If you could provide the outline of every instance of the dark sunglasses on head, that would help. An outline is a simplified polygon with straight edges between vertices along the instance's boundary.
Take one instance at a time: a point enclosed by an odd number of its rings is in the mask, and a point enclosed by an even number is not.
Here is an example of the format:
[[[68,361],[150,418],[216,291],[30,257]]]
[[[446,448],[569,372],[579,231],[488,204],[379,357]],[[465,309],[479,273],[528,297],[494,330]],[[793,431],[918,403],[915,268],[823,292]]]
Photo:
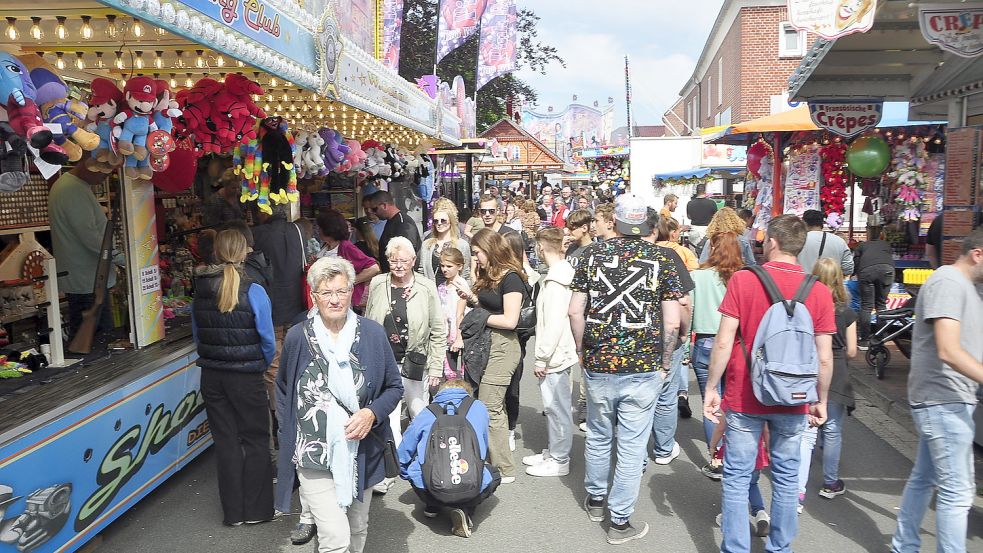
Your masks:
[[[483,214],[494,214],[498,212],[497,208],[493,208],[489,209],[482,208],[478,210],[480,211],[479,212]]]

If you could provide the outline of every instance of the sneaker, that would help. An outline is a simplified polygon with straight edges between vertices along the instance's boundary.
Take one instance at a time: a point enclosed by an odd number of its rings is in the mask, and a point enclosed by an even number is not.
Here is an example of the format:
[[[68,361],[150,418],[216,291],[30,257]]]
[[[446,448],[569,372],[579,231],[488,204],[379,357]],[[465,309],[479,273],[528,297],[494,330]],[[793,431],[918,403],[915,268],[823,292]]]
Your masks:
[[[655,458],[654,462],[659,465],[667,465],[670,463],[680,455],[681,449],[678,442],[675,442],[669,455],[665,457],[659,457]]]
[[[704,465],[701,469],[702,474],[712,480],[718,481],[722,481],[722,464],[715,464],[711,462]]]
[[[455,508],[450,510],[449,514],[451,519],[452,526],[451,530],[453,534],[460,537],[469,538],[471,535],[470,523],[466,514],[462,509]]]
[[[508,440],[510,451],[514,452],[516,449],[516,444],[515,433],[514,429],[509,431],[509,436]]]
[[[859,340],[857,346],[858,350],[863,351],[867,351],[869,348],[869,340]]]
[[[548,450],[545,449],[540,453],[523,457],[522,460],[523,465],[530,466],[534,466],[539,464],[543,462],[544,460],[549,458]]]
[[[715,518],[715,522],[717,526],[722,528],[722,513],[719,513]]]
[[[587,425],[586,421],[579,423],[579,427],[580,431],[587,433]]]
[[[766,510],[762,509],[754,515],[751,522],[754,528],[755,535],[759,537],[768,537],[770,530],[770,516]]]
[[[515,482],[517,477],[513,476],[502,476],[500,480],[500,484],[510,484]]]
[[[395,478],[385,478],[373,487],[373,493],[379,495],[385,495],[395,484]]]
[[[316,533],[316,524],[298,523],[296,527],[290,532],[290,539],[293,545],[304,545],[312,540]]]
[[[430,519],[435,518],[439,515],[439,508],[435,506],[426,505],[424,509],[423,513],[425,517]]]
[[[626,522],[622,527],[612,525],[608,530],[607,537],[607,543],[614,545],[618,545],[626,543],[633,540],[641,538],[648,534],[649,527],[648,523],[642,523],[641,527],[637,528],[631,525],[630,522]]]
[[[804,507],[804,503],[806,496],[805,492],[800,492],[798,498],[798,500],[797,513],[801,514],[803,511]]]
[[[561,463],[552,458],[546,458],[542,463],[529,467],[525,470],[528,475],[540,477],[561,476],[565,476],[570,473],[569,462]]]
[[[587,512],[588,518],[591,522],[600,522],[604,520],[604,503],[603,499],[599,500],[595,500],[588,495],[585,498],[583,503],[585,511]]]
[[[678,395],[677,405],[679,417],[684,419],[688,419],[692,417],[692,410],[689,404],[688,399],[688,395]]]
[[[818,495],[828,499],[832,499],[845,493],[846,489],[843,481],[838,479],[834,482],[824,484],[822,488],[819,490]]]

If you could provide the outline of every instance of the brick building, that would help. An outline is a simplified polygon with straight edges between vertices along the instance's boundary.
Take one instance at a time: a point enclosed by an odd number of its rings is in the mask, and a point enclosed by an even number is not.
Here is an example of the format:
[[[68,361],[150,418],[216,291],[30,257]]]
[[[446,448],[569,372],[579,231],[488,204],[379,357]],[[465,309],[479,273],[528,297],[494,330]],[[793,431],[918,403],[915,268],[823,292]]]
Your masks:
[[[787,109],[788,78],[796,68],[817,37],[795,29],[788,23],[786,0],[724,0],[693,73],[683,86],[679,98],[662,118],[668,135],[682,136],[696,134],[698,129],[747,121]]]

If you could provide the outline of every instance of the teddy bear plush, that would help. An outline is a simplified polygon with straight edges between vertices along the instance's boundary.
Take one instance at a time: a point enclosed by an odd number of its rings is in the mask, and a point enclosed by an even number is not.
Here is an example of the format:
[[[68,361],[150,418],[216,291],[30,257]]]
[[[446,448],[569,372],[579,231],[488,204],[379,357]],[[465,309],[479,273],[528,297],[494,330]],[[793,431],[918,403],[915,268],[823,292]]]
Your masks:
[[[62,133],[53,135],[55,142],[64,148],[70,161],[76,161],[81,158],[83,150],[92,152],[99,144],[99,137],[95,134],[79,127],[79,123],[86,118],[88,106],[81,102],[68,99],[68,87],[55,73],[45,67],[36,67],[29,72],[37,91],[36,101],[41,110],[45,123],[61,125]]]
[[[320,174],[325,167],[325,162],[322,155],[322,148],[324,145],[324,139],[317,133],[309,133],[307,137],[306,143],[303,155],[303,163],[306,168],[306,174],[310,177]]]
[[[0,51],[0,105],[5,107],[9,124],[15,133],[24,137],[33,148],[37,149],[42,160],[49,163],[61,165],[68,161],[68,157],[64,149],[53,143],[53,134],[44,124],[40,110],[36,103],[36,89],[23,62],[14,55]]]
[[[323,141],[322,152],[322,156],[325,166],[320,173],[323,175],[339,167],[343,162],[350,149],[339,132],[329,128],[321,128],[318,133]]]
[[[148,180],[152,178],[153,172],[148,158],[147,137],[150,132],[151,118],[158,101],[156,83],[153,78],[138,76],[130,79],[126,84],[123,91],[125,96],[126,106],[113,120],[117,126],[114,130],[118,151],[125,156],[124,175],[131,178]]]
[[[86,118],[88,131],[95,133],[99,141],[87,163],[87,167],[91,170],[99,172],[110,173],[119,163],[120,159],[113,146],[114,138],[112,134],[113,121],[125,100],[122,92],[113,81],[103,78],[95,78],[91,84],[91,94]]]

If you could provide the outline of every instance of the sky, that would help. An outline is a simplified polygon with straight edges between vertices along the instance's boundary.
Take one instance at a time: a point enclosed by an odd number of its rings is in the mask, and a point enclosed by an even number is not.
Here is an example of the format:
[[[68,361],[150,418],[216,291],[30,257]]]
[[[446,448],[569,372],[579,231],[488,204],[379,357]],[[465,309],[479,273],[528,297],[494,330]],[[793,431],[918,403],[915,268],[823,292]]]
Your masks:
[[[626,125],[624,73],[624,56],[629,55],[631,70],[633,125],[662,125],[662,115],[672,104],[692,73],[723,0],[518,0],[519,7],[532,9],[541,18],[538,24],[539,41],[554,46],[566,63],[566,68],[554,63],[549,66],[544,76],[524,68],[517,73],[538,92],[539,100],[535,111],[545,112],[551,104],[557,112],[572,101],[572,95],[577,94],[579,103],[590,105],[596,100],[604,106],[609,96],[615,99],[615,128]]]

